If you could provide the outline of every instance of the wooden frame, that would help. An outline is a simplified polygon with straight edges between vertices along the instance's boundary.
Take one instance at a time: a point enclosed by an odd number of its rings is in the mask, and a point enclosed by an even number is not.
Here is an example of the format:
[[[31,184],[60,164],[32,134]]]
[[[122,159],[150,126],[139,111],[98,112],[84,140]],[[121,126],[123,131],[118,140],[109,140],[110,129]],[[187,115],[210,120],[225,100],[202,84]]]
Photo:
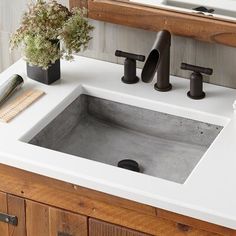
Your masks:
[[[219,236],[217,235],[231,236],[236,235],[236,231],[231,229],[209,223],[153,207],[134,202],[86,188],[35,174],[11,167],[1,164],[0,165],[0,191],[17,196],[21,198],[41,203],[75,213],[104,221],[132,229],[148,234],[154,235],[177,236],[183,235],[188,236],[192,236],[196,235],[201,236]]]
[[[81,6],[88,8],[88,17],[92,19],[104,21],[143,29],[153,31],[158,31],[162,29],[169,30],[172,34],[182,36],[188,37],[202,41],[213,43],[218,43],[236,47],[236,23],[197,15],[189,13],[182,13],[169,10],[165,10],[160,8],[154,8],[133,4],[129,4],[126,0],[122,1],[106,0],[70,0],[70,7]]]

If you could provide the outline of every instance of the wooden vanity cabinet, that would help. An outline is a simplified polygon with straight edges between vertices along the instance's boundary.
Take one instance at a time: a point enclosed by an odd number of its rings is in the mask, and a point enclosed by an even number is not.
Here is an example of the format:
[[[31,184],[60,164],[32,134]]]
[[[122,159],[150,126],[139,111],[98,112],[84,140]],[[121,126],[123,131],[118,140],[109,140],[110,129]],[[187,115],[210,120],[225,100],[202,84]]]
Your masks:
[[[186,225],[172,223],[168,220],[161,219],[161,223],[159,223],[159,229],[156,234],[150,234],[144,233],[119,225],[92,218],[44,204],[0,192],[0,213],[8,214],[12,216],[16,216],[18,220],[18,224],[14,226],[5,222],[0,222],[0,236],[153,236],[151,235],[160,236],[215,236],[220,236],[217,234],[201,230],[195,229]],[[151,222],[146,222],[146,230],[153,227]],[[141,223],[138,217],[136,224]],[[235,234],[226,234],[232,236]]]
[[[18,225],[16,226],[0,221],[0,236],[151,236],[236,236],[236,231],[222,226],[216,225],[164,210],[107,194],[43,176],[0,164],[0,214],[3,213],[18,217]]]

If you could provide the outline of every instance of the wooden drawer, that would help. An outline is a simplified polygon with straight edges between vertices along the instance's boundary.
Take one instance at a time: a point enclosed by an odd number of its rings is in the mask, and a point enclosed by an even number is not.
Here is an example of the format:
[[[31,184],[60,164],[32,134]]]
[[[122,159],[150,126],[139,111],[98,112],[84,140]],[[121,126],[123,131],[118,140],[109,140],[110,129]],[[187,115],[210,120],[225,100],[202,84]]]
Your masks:
[[[150,236],[150,235],[139,232],[123,227],[108,223],[94,219],[90,218],[89,221],[89,236]]]
[[[147,234],[130,229],[120,226],[91,218],[89,220],[89,236],[152,236],[149,234]],[[218,234],[216,234],[192,228],[185,225],[172,223],[173,224],[172,228],[169,223],[165,224],[164,225],[164,222],[155,235],[156,236],[209,236],[218,236]]]
[[[27,235],[30,236],[88,236],[87,223],[87,217],[72,213],[45,205],[37,203],[30,201],[26,201],[26,221]]]

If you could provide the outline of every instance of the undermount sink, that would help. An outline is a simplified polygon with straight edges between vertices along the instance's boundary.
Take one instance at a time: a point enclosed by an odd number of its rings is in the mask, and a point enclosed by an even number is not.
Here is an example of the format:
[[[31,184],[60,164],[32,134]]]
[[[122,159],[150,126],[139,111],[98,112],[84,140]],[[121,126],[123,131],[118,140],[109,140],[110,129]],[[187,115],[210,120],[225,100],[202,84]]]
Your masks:
[[[85,95],[81,95],[30,141],[31,144],[100,162],[115,166],[117,166],[118,162],[125,159],[129,159],[138,162],[141,173],[180,183],[184,183],[203,155],[220,132],[223,127],[153,111]]]

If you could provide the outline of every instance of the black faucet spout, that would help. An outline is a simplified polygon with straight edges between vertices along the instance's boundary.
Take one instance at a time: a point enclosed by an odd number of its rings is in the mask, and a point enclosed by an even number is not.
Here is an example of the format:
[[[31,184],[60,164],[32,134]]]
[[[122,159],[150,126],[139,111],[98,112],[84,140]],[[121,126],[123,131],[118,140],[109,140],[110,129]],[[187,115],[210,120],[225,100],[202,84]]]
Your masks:
[[[170,73],[170,53],[171,39],[171,35],[169,31],[165,30],[158,32],[156,40],[150,53],[147,59],[142,72],[142,81],[147,83],[152,81],[155,74],[157,71],[157,82],[154,86],[156,90],[161,91],[169,91],[172,87],[169,81]]]

